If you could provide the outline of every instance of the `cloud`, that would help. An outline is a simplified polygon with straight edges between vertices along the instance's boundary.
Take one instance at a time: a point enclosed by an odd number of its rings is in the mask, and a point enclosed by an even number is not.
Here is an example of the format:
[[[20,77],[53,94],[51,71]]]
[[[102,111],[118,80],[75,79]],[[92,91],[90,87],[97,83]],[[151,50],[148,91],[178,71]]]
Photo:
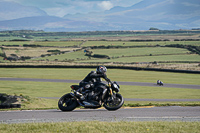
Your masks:
[[[200,5],[196,4],[194,4],[187,2],[183,2],[182,4],[186,6],[199,7],[200,7]]]
[[[113,4],[109,1],[103,1],[100,3],[98,3],[98,6],[104,10],[108,10],[112,8],[113,8]]]
[[[111,9],[112,8],[115,6],[123,6],[125,7],[130,6],[142,0],[4,0],[7,1],[11,1],[16,2],[22,5],[26,6],[30,6],[40,8],[40,9],[45,11],[49,15],[62,17],[67,14],[86,13],[93,12],[97,12]]]

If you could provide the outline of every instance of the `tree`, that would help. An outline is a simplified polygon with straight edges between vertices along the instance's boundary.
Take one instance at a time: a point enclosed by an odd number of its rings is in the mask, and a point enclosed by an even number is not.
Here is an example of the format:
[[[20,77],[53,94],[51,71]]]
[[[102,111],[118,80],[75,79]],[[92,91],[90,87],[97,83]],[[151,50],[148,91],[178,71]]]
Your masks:
[[[152,27],[148,30],[158,30],[160,29]]]

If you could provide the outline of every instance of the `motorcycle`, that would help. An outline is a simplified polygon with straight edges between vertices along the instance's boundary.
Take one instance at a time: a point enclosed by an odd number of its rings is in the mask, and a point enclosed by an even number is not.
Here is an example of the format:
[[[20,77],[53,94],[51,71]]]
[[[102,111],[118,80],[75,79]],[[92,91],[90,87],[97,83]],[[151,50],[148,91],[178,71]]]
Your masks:
[[[87,92],[82,93],[85,98],[83,101],[77,94],[77,90],[80,88],[79,85],[71,85],[72,92],[64,95],[60,98],[58,102],[58,106],[61,111],[72,111],[77,107],[81,106],[85,108],[95,109],[98,108],[102,107],[102,104],[107,110],[112,111],[114,111],[118,109],[123,105],[124,101],[124,100],[121,94],[117,93],[120,91],[120,87],[116,81],[115,82],[106,84],[102,83],[102,82],[97,85],[90,90],[85,91]],[[104,92],[100,92],[99,89],[100,87],[103,91]]]
[[[163,82],[159,82],[161,83],[157,83],[157,85],[162,86],[164,85]]]
[[[162,86],[164,85],[162,81],[158,80],[157,83],[157,85]]]

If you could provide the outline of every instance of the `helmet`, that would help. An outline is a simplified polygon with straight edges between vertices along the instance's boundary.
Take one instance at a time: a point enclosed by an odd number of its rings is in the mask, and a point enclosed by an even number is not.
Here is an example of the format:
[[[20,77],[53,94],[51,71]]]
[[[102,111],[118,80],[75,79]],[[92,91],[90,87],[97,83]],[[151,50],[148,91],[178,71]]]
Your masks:
[[[97,73],[99,74],[103,74],[107,72],[107,68],[104,66],[98,66],[96,70]]]

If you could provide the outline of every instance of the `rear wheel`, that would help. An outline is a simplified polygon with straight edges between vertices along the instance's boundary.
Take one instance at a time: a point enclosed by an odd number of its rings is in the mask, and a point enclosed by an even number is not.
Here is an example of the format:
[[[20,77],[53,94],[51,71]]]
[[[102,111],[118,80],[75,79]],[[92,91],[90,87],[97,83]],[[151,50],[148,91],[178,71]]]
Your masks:
[[[71,111],[75,109],[78,105],[77,101],[69,94],[66,94],[64,95],[59,99],[58,104],[59,109],[63,111]]]
[[[116,110],[120,108],[121,108],[122,104],[123,106],[124,101],[123,96],[122,98],[121,94],[114,94],[116,95],[112,97],[114,98],[108,97],[105,103],[104,102],[104,106],[107,110],[112,111]]]

